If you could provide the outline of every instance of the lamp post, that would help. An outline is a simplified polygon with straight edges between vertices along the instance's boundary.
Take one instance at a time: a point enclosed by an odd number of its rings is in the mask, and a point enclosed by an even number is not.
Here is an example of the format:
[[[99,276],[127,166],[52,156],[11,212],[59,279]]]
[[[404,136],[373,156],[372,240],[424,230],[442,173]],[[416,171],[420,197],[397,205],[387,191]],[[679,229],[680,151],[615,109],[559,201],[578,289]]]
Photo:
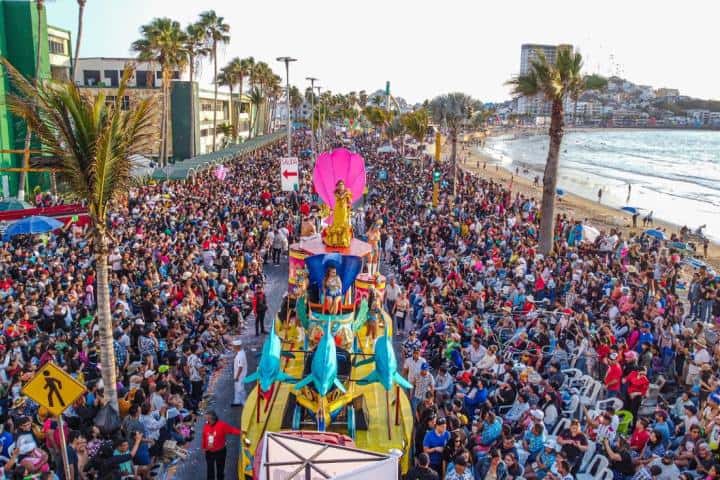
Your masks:
[[[291,145],[291,131],[290,104],[290,94],[289,71],[289,64],[292,62],[297,61],[297,59],[290,57],[286,56],[284,57],[278,57],[276,60],[280,62],[284,62],[286,70],[286,98],[287,120],[287,156],[290,157],[292,156]]]
[[[319,79],[312,77],[306,77],[306,80],[310,82],[310,88],[311,94],[310,98],[311,102],[311,114],[310,125],[312,134],[311,135],[311,149],[313,159],[315,154],[315,140],[314,117],[314,96],[315,82]]]

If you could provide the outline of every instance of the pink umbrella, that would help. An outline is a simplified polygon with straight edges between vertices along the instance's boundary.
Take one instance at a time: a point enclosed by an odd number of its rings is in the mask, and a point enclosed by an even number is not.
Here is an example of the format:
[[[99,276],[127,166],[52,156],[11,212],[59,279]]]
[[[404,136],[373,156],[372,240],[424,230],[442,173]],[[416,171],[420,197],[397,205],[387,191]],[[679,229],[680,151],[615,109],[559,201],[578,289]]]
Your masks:
[[[363,195],[366,183],[366,176],[364,160],[361,155],[352,152],[344,148],[339,148],[328,152],[321,153],[317,158],[313,174],[314,186],[320,197],[330,208],[334,210],[335,199],[334,192],[338,181],[343,180],[347,189],[352,192],[353,203],[357,202]]]

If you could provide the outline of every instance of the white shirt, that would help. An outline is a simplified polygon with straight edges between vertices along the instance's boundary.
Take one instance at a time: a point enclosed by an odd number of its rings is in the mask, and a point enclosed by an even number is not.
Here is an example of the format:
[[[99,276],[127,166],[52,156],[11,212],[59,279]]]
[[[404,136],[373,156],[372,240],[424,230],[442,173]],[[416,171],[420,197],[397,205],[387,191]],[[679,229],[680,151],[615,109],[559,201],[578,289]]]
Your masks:
[[[385,291],[386,299],[389,301],[395,301],[402,290],[402,287],[396,282],[394,286],[392,284],[388,284]]]
[[[467,347],[466,352],[467,350],[471,363],[474,365],[478,363],[486,354],[487,351],[485,347],[479,344],[479,348],[475,349],[474,345],[471,344]]]
[[[233,369],[233,379],[238,382],[242,382],[247,374],[247,361],[246,354],[244,350],[239,350],[236,354],[234,358]],[[240,371],[239,376],[237,375]]]
[[[408,370],[407,379],[411,384],[414,384],[415,377],[419,375],[421,370],[422,364],[427,362],[420,356],[417,361],[411,356],[404,361],[403,368]]]
[[[710,356],[708,352],[705,348],[701,348],[701,349],[695,352],[693,359],[688,368],[688,374],[693,375],[699,374],[701,366],[710,362]]]
[[[112,266],[112,270],[114,271],[118,271],[122,269],[122,257],[120,254],[116,253],[111,253],[113,254],[109,255],[108,259]]]

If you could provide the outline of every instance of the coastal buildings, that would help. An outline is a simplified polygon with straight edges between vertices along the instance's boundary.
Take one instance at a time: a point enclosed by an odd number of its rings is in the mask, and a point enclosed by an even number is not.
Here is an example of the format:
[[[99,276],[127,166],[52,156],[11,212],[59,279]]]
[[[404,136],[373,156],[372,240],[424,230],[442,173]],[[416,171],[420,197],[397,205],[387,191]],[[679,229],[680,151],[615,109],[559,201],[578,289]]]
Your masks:
[[[614,76],[608,79],[607,87],[601,91],[586,91],[577,99],[566,99],[564,103],[565,119],[567,126],[635,128],[681,128],[720,129],[720,101],[697,99],[681,95],[678,89],[664,87],[656,89],[649,85],[638,85],[627,79]],[[534,126],[547,123],[550,112],[550,104],[541,97],[525,97],[521,96],[498,107],[497,111],[502,112],[495,121],[502,123]],[[543,53],[551,62],[555,59],[558,48],[574,48],[569,45],[550,45],[526,44],[521,47],[520,75],[527,74],[530,70],[533,60]]]
[[[172,75],[169,109],[169,133],[171,140],[169,147],[169,155],[180,159],[211,152],[214,128],[213,123],[213,112],[214,98],[212,90],[199,88],[196,81],[191,86],[186,73],[175,71]],[[114,101],[121,76],[126,65],[133,64],[136,69],[122,102],[128,107],[143,98],[153,97],[157,127],[156,140],[145,154],[148,158],[157,156],[160,143],[160,124],[162,100],[162,74],[158,65],[152,65],[147,62],[139,62],[132,58],[93,57],[79,59],[75,75],[75,83],[88,93],[94,95],[102,93],[110,100]],[[217,102],[217,119],[218,131],[215,137],[218,149],[231,140],[224,134],[229,130],[230,118],[230,105],[232,102],[233,118],[240,138],[246,138],[249,134],[249,121],[250,103],[248,98],[234,93],[231,101],[229,92],[219,91]]]
[[[567,49],[572,50],[574,46],[567,44],[554,45],[532,44],[523,44],[521,47],[520,76],[528,74],[532,66],[532,62],[543,56],[551,63],[554,63],[559,49]],[[539,116],[545,117],[550,115],[551,104],[539,95],[534,97],[520,96],[517,100],[517,110],[520,115]]]

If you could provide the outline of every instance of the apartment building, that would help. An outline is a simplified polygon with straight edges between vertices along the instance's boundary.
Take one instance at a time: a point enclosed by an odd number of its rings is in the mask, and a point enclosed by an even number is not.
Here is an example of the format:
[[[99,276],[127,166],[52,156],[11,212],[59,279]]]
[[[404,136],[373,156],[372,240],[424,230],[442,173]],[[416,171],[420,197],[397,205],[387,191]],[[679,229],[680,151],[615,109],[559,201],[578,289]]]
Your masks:
[[[102,92],[109,101],[114,101],[119,83],[126,65],[135,66],[135,73],[130,79],[122,103],[128,107],[141,99],[152,98],[154,109],[157,141],[152,143],[145,155],[152,158],[158,156],[160,143],[160,123],[163,98],[162,89],[162,72],[159,66],[131,58],[103,57],[79,58],[74,79],[75,83],[89,94],[97,95]],[[169,155],[178,159],[213,152],[213,136],[215,129],[213,124],[214,90],[199,88],[195,81],[191,86],[185,72],[175,71],[171,75],[170,98],[168,103],[169,125]],[[221,90],[218,93],[216,111],[217,133],[215,137],[216,149],[221,148],[232,140],[223,134],[229,129],[222,126],[230,124],[230,107],[231,101],[229,92]],[[249,119],[250,105],[248,97],[233,93],[232,100],[233,118],[239,138],[246,138],[249,134]]]

